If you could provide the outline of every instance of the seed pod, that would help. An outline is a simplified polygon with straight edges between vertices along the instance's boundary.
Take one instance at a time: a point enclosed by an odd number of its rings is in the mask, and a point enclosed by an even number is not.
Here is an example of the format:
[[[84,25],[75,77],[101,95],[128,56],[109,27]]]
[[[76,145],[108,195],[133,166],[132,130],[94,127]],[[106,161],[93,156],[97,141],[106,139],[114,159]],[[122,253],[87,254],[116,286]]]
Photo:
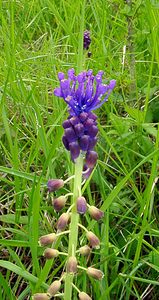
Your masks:
[[[98,238],[93,232],[89,231],[86,233],[87,240],[88,239],[90,244],[92,248],[99,248],[100,242],[100,240]]]
[[[102,279],[104,275],[103,272],[97,269],[90,267],[88,267],[87,272],[87,274],[91,276],[92,277],[97,280],[101,280]]]
[[[43,256],[47,259],[51,259],[57,257],[59,255],[59,251],[55,249],[49,248],[48,248],[44,251]]]
[[[48,190],[49,192],[53,192],[63,187],[64,185],[64,181],[61,179],[50,179],[47,184]]]
[[[78,295],[79,299],[82,300],[92,300],[92,299],[89,295],[84,292],[80,292]]]
[[[76,257],[72,256],[70,257],[69,258],[67,264],[67,268],[66,266],[67,273],[76,273],[77,271],[77,261]]]
[[[86,164],[89,168],[93,168],[97,161],[98,156],[96,152],[94,151],[88,151],[86,155]]]
[[[59,218],[57,222],[57,229],[61,231],[63,231],[66,227],[68,225],[69,219],[69,214],[67,213],[63,213]]]
[[[41,237],[40,236],[39,242],[40,246],[47,246],[49,244],[53,244],[51,243],[55,242],[57,237],[55,233],[50,233],[52,234],[45,235]]]
[[[67,199],[65,196],[61,196],[52,200],[54,201],[52,202],[53,204],[54,209],[58,212],[64,207]]]
[[[94,206],[90,206],[88,210],[88,211],[92,218],[98,221],[100,219],[104,216],[104,212],[100,210]]]
[[[50,296],[46,293],[36,293],[38,294],[34,294],[32,297],[32,300],[49,300],[50,298]]]
[[[79,253],[82,255],[86,256],[90,254],[91,250],[91,248],[87,245],[84,246],[79,248]]]
[[[87,203],[85,198],[81,196],[82,197],[78,197],[77,199],[77,203],[76,201],[77,205],[77,212],[80,214],[84,214],[86,212],[87,208]]]
[[[55,280],[49,287],[47,292],[52,296],[53,296],[60,290],[61,286],[61,281],[57,280]]]

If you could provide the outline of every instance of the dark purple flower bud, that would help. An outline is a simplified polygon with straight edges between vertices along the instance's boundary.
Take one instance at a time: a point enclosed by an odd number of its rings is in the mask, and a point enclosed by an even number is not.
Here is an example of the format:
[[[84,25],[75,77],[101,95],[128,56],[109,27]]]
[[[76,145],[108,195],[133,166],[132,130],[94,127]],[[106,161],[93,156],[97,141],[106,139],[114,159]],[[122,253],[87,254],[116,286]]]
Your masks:
[[[88,151],[86,155],[86,164],[89,168],[93,168],[97,161],[98,156],[96,152],[94,151]]]
[[[92,299],[89,295],[84,292],[79,292],[78,296],[79,298],[79,300],[92,300]]]
[[[59,212],[65,205],[67,198],[64,196],[60,196],[57,198],[53,199],[52,204],[53,202],[53,206],[55,210],[55,211]]]
[[[87,274],[97,280],[101,280],[102,279],[104,275],[103,272],[97,269],[90,267],[88,267],[87,272]]]
[[[85,130],[87,130],[93,126],[94,124],[94,120],[89,118],[87,118],[87,119],[84,123]]]
[[[46,246],[50,244],[51,244],[56,241],[57,237],[55,233],[50,233],[52,234],[48,234],[40,237],[39,242],[40,246]]]
[[[84,133],[84,128],[83,124],[79,123],[80,124],[76,124],[74,127],[75,132],[78,137],[81,137]]]
[[[66,268],[68,274],[69,273],[73,273],[73,274],[77,272],[77,261],[76,257],[72,256],[70,257],[69,257]]]
[[[69,127],[71,128],[66,128],[65,131],[65,136],[70,144],[70,142],[75,142],[73,141],[77,140],[77,137],[73,128]]]
[[[78,159],[78,157],[80,153],[80,148],[78,142],[73,142],[69,144],[69,148],[71,153],[71,159],[74,161],[77,157]]]
[[[59,280],[55,280],[49,287],[47,291],[50,296],[52,297],[53,296],[60,290],[61,286],[61,281]]]
[[[85,214],[85,213],[87,209],[87,203],[85,198],[81,196],[82,197],[78,197],[77,199],[77,203],[76,201],[77,205],[77,212],[80,214]]]
[[[79,115],[79,117],[81,121],[82,122],[86,121],[87,117],[88,119],[88,113],[84,112],[83,112]]]
[[[51,259],[57,257],[59,255],[59,251],[55,249],[51,248],[48,248],[44,251],[43,256],[47,259]]]
[[[74,116],[69,119],[72,125],[74,126],[80,122],[78,117]]]
[[[98,117],[96,117],[98,116],[91,112],[88,113],[88,118],[93,119],[95,121],[96,121]]]
[[[65,148],[69,151],[69,143],[65,135],[62,137],[62,140]]]
[[[36,293],[38,294],[34,294],[32,298],[32,300],[49,300],[50,298],[50,296],[46,293]]]
[[[64,129],[71,127],[71,124],[69,120],[68,119],[64,121],[62,125]]]
[[[90,33],[91,32],[87,30],[84,32],[83,45],[84,49],[88,50],[91,42]]]
[[[95,138],[91,138],[90,137],[89,142],[88,150],[93,150],[96,144],[98,139],[96,138],[98,137],[93,137]]]
[[[90,139],[88,135],[83,135],[79,140],[79,145],[81,150],[83,151],[87,151],[89,145],[89,141]]]
[[[89,206],[88,213],[89,211],[90,216],[94,219],[98,221],[100,219],[104,216],[104,212],[100,210],[94,206]]]
[[[96,125],[93,125],[87,129],[88,135],[93,138],[94,137],[97,135],[98,131],[98,129]]]
[[[64,181],[61,179],[50,179],[50,181],[49,179],[47,184],[48,190],[49,192],[53,192],[63,187],[64,185]]]
[[[89,231],[86,233],[87,240],[88,239],[90,244],[92,248],[99,248],[100,242],[100,240],[98,238],[93,232]]]
[[[70,215],[67,213],[63,213],[59,218],[57,222],[57,229],[61,231],[65,230],[65,229],[69,222]]]
[[[91,248],[87,245],[84,246],[79,248],[79,253],[84,256],[88,256],[90,254],[91,250]]]

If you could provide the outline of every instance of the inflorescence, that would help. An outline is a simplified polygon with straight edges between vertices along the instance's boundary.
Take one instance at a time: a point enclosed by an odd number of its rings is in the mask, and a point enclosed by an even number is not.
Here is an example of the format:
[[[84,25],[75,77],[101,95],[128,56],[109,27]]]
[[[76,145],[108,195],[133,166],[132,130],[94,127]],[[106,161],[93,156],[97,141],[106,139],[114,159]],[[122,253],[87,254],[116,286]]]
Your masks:
[[[69,115],[67,119],[63,123],[64,132],[63,139],[63,143],[66,149],[70,152],[72,161],[76,160],[80,154],[81,151],[87,154],[85,157],[86,161],[85,170],[88,168],[93,168],[97,160],[97,153],[93,150],[97,142],[97,135],[98,131],[97,124],[97,116],[92,112],[101,106],[107,101],[110,94],[115,87],[116,81],[112,80],[107,84],[103,84],[102,81],[103,71],[99,71],[96,76],[94,76],[92,70],[82,72],[76,76],[73,68],[68,71],[68,78],[66,79],[64,73],[60,72],[59,71],[58,78],[60,82],[60,87],[54,90],[54,94],[55,96],[63,98],[68,105],[69,111]]]
[[[60,72],[58,76],[60,83],[60,87],[54,90],[54,95],[63,98],[67,104],[69,109],[69,116],[63,123],[64,132],[63,143],[66,149],[70,152],[72,160],[75,164],[79,156],[82,156],[85,160],[83,176],[84,174],[86,179],[95,166],[97,159],[97,153],[93,150],[97,142],[97,135],[98,131],[97,124],[97,116],[91,112],[98,108],[106,102],[111,92],[115,86],[115,80],[111,80],[108,84],[103,84],[102,81],[103,71],[99,71],[96,76],[94,76],[92,70],[82,72],[76,76],[73,68],[68,71],[68,77],[66,80],[64,73]],[[54,296],[62,295],[60,292],[62,281],[65,280],[65,274],[71,274],[75,275],[78,271],[78,269],[85,271],[87,275],[97,280],[101,280],[103,276],[102,272],[92,266],[84,267],[78,265],[78,255],[89,256],[92,250],[100,247],[100,239],[91,231],[86,229],[81,223],[77,224],[80,230],[84,230],[85,238],[88,242],[78,248],[72,256],[67,253],[63,253],[56,249],[55,244],[58,238],[61,238],[63,234],[70,234],[70,229],[69,225],[72,213],[75,213],[82,217],[84,215],[88,212],[91,218],[97,221],[99,221],[104,215],[103,211],[96,207],[88,204],[88,203],[84,196],[79,195],[71,205],[65,212],[62,211],[68,203],[68,197],[72,194],[70,193],[66,195],[55,196],[52,201],[54,209],[58,213],[62,212],[56,224],[57,232],[48,234],[43,236],[39,239],[39,244],[43,247],[47,247],[44,251],[44,257],[47,259],[52,259],[62,255],[66,256],[66,263],[65,267],[60,279],[54,281],[49,287],[47,293],[38,293],[33,296],[33,300],[46,300],[50,299]],[[53,193],[62,188],[67,181],[65,182],[61,179],[50,179],[47,185],[49,193]],[[91,297],[83,291],[82,292],[77,288],[79,300],[91,300]],[[76,234],[78,235],[78,230]],[[72,283],[74,287],[76,286]]]

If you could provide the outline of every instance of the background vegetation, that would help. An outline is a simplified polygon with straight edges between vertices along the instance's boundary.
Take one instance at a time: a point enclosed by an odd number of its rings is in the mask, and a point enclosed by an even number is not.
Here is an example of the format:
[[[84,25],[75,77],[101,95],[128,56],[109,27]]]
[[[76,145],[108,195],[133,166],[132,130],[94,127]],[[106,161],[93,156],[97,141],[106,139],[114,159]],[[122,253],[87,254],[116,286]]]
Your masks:
[[[159,194],[158,190],[159,154],[159,89],[159,48],[158,44],[159,28],[159,1],[151,0],[122,1],[120,0],[88,0],[85,6],[85,29],[90,29],[92,41],[90,49],[92,55],[89,59],[85,53],[84,69],[92,68],[95,74],[100,69],[105,70],[105,79],[117,79],[117,85],[108,102],[97,111],[99,127],[99,140],[96,149],[99,155],[98,163],[91,180],[83,188],[84,195],[93,204],[105,210],[105,215],[102,223],[96,224],[87,216],[84,224],[93,230],[101,239],[101,248],[95,251],[90,258],[92,264],[103,270],[105,276],[101,282],[92,281],[82,272],[77,275],[77,284],[80,289],[87,290],[94,300],[127,299],[159,299],[159,231],[158,227],[159,217]],[[57,216],[53,209],[45,187],[48,178],[67,178],[73,171],[68,152],[63,148],[61,140],[63,130],[61,124],[67,115],[65,102],[53,96],[53,90],[57,85],[57,71],[67,72],[68,68],[77,66],[81,15],[82,0],[28,0],[12,1],[1,1],[0,52],[0,97],[0,165],[1,183],[0,192],[1,196],[0,209],[1,213],[0,242],[1,257],[0,264],[0,299],[6,300],[13,299],[30,299],[31,294],[45,290],[65,264],[62,257],[54,262],[45,262],[42,256],[43,249],[38,246],[38,237],[54,230]],[[63,250],[67,245],[67,237],[59,244]],[[87,263],[81,259],[81,264]]]

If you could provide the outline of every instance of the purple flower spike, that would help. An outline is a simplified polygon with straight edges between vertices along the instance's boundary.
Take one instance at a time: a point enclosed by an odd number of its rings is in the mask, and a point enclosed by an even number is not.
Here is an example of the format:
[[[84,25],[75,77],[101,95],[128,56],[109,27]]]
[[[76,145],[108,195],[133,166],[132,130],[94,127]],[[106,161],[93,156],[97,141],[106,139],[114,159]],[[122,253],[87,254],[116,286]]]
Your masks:
[[[97,143],[97,139],[96,136],[98,132],[97,123],[97,116],[92,112],[101,106],[107,101],[110,94],[115,87],[116,81],[112,80],[107,84],[102,84],[104,71],[99,71],[95,77],[92,70],[84,71],[80,73],[76,76],[74,69],[68,69],[68,78],[65,78],[64,73],[60,72],[58,76],[60,82],[60,86],[54,90],[54,96],[60,97],[64,99],[68,106],[69,114],[68,119],[63,122],[64,134],[62,139],[65,147],[70,152],[73,163],[78,157],[81,151],[87,152],[86,159],[86,163],[88,168],[93,169],[97,159],[97,152],[92,151]],[[85,35],[87,40],[87,36],[90,33],[86,31]]]

